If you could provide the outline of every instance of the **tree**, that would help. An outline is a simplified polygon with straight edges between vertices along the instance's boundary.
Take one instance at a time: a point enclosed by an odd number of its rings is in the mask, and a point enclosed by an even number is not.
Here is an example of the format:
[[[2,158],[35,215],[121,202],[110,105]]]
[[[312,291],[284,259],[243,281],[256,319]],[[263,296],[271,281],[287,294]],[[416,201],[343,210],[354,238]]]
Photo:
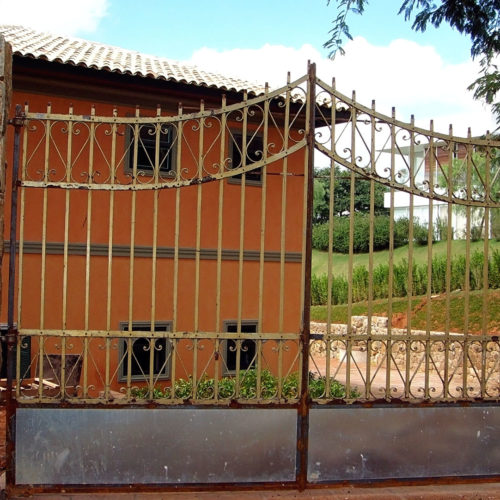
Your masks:
[[[444,22],[448,24],[459,32],[470,37],[472,43],[471,48],[472,59],[479,58],[481,68],[479,77],[469,86],[469,90],[474,90],[474,98],[481,100],[492,106],[492,110],[496,117],[497,122],[500,126],[500,102],[496,101],[497,94],[500,89],[500,73],[494,59],[500,52],[500,0],[436,0],[439,5],[430,0],[402,0],[398,14],[404,14],[405,20],[409,21],[413,19],[412,28],[417,31],[425,31],[429,24],[437,28]],[[330,57],[334,57],[337,52],[344,53],[342,46],[344,38],[352,39],[346,19],[349,13],[362,14],[369,0],[337,0],[338,14],[330,31],[330,37],[323,46],[331,50]]]
[[[322,169],[315,169],[313,211],[313,219],[315,223],[320,223],[327,222],[329,218],[330,180],[330,168],[324,168]],[[350,197],[351,175],[349,171],[343,170],[338,166],[335,166],[334,177],[334,216],[339,216],[348,213],[350,209]],[[370,209],[370,181],[361,177],[356,175],[355,187],[354,206],[356,213],[368,213]],[[384,193],[386,189],[383,185],[375,182],[374,213],[377,215],[386,214],[387,211],[384,207]]]

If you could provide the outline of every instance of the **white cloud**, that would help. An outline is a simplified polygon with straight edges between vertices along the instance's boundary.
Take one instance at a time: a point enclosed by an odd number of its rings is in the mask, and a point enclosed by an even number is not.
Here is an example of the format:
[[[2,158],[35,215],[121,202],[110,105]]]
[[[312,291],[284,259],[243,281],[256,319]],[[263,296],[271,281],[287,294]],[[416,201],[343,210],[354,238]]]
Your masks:
[[[99,21],[107,14],[108,0],[84,0],[80,1],[72,0],[0,0],[1,24],[8,24],[21,25],[45,31],[68,35],[74,35],[96,31]]]
[[[317,75],[328,84],[334,76],[339,91],[350,96],[355,89],[357,100],[370,107],[372,99],[376,100],[377,111],[390,115],[392,106],[396,106],[397,118],[408,122],[413,112],[418,125],[428,129],[430,118],[434,119],[434,129],[447,134],[450,121],[454,126],[455,133],[465,135],[470,125],[473,135],[483,134],[487,129],[494,129],[494,121],[489,111],[473,99],[466,87],[477,77],[478,65],[470,60],[459,64],[447,64],[434,47],[421,45],[407,40],[394,40],[387,46],[374,46],[360,36],[345,45],[346,56],[339,56],[333,61],[323,56],[317,49],[307,44],[298,49],[267,44],[259,49],[236,49],[220,52],[213,49],[203,48],[195,52],[189,62],[210,70],[262,83],[266,81],[274,88],[285,84],[287,71],[291,72],[292,80],[306,73],[308,60],[317,62]]]

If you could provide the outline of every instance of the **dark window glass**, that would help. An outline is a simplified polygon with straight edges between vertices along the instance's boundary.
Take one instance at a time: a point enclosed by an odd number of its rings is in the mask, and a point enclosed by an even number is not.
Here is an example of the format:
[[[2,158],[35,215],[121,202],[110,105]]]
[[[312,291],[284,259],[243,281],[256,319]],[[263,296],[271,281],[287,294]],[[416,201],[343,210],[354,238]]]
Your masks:
[[[139,141],[137,147],[137,170],[143,172],[154,174],[156,139],[157,141],[157,129],[155,125],[142,125],[139,131]],[[159,168],[160,173],[166,173],[172,171],[175,164],[174,159],[174,128],[171,126],[162,125],[159,136]],[[134,155],[133,133],[131,136],[131,142],[129,156],[129,169],[133,171]]]
[[[262,160],[263,156],[263,140],[262,136],[249,134],[247,135],[246,152],[246,159],[245,166]],[[236,169],[243,165],[242,157],[243,151],[243,135],[239,133],[233,133],[231,139],[231,166]],[[262,169],[260,168],[246,173],[246,181],[262,182]],[[233,177],[233,179],[241,179],[242,175],[240,174]]]
[[[246,370],[255,367],[255,363],[256,345],[255,341],[247,339],[241,342],[240,365],[240,370]],[[237,356],[236,342],[228,339],[226,351],[226,362],[228,371],[236,371],[236,354]],[[257,323],[242,323],[241,328],[241,333],[256,333],[257,329]],[[231,323],[226,325],[226,329],[228,333],[237,333],[237,323]]]
[[[150,375],[150,338],[133,338],[132,344],[131,377],[142,377]],[[154,375],[162,375],[169,376],[170,363],[166,362],[168,358],[170,350],[170,344],[167,339],[163,338],[155,339],[154,348],[153,362],[152,366]],[[127,351],[127,340],[122,338],[122,378],[126,378],[128,374]],[[150,330],[150,326],[146,324],[133,324],[132,331]],[[155,331],[169,331],[169,326],[164,324],[155,326]],[[122,324],[122,329],[126,329],[126,326]]]

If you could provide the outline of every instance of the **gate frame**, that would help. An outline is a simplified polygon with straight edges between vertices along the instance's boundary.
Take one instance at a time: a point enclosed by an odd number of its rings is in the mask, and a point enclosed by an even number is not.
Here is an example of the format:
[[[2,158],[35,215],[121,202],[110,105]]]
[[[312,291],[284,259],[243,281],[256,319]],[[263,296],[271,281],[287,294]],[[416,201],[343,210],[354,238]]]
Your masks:
[[[312,233],[315,134],[316,126],[316,65],[313,63],[308,66],[307,82],[306,125],[306,156],[307,170],[305,242],[306,246],[304,268],[304,292],[300,344],[302,353],[301,380],[301,393],[298,405],[286,405],[287,409],[297,407],[297,449],[296,478],[294,482],[286,483],[252,483],[244,484],[224,483],[193,485],[134,485],[134,491],[190,491],[209,490],[247,490],[259,488],[282,488],[304,490],[308,488],[324,488],[325,484],[312,483],[308,481],[308,451],[309,417],[311,408],[315,406],[311,399],[308,386],[310,339],[311,283]],[[16,105],[16,116],[8,123],[15,128],[12,188],[12,200],[10,238],[8,331],[7,340],[8,349],[7,392],[7,486],[9,494],[30,492],[58,492],[62,489],[69,492],[99,491],[104,492],[130,491],[130,487],[123,485],[116,487],[96,486],[70,486],[32,487],[28,489],[16,486],[15,481],[15,418],[18,402],[13,396],[13,381],[11,368],[15,362],[14,354],[18,333],[14,319],[16,237],[18,179],[20,152],[20,136],[24,121],[24,115],[21,107]],[[394,484],[423,484],[440,482],[433,478],[418,480],[376,480],[379,485]],[[478,482],[484,481],[488,482],[498,479],[497,475],[473,479]],[[428,407],[430,403],[408,404],[414,407]],[[352,483],[345,481],[327,484],[340,486]],[[58,404],[58,408],[73,407],[67,404]],[[452,481],[463,483],[463,479],[454,477]],[[371,402],[358,406],[367,407],[374,406]],[[281,405],[269,404],[270,408],[279,408]],[[448,483],[451,479],[443,478],[442,483]],[[191,408],[203,408],[194,404]],[[327,404],[333,408],[338,405]],[[86,407],[78,404],[77,408]]]

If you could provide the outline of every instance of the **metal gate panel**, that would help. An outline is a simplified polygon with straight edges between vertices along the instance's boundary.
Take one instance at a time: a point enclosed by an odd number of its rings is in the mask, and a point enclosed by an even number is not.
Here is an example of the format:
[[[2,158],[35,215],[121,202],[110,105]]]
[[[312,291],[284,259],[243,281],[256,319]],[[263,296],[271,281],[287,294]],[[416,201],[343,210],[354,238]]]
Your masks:
[[[21,485],[59,484],[64,485],[137,484],[174,484],[280,482],[294,482],[296,473],[296,414],[295,410],[238,409],[202,409],[198,408],[152,409],[50,409],[20,408],[16,416],[16,484]]]
[[[313,483],[334,481],[429,478],[434,477],[463,477],[500,475],[500,408],[496,406],[480,406],[470,407],[450,406],[421,408],[385,406],[365,409],[351,408],[328,408],[312,409],[310,415],[308,480]]]

